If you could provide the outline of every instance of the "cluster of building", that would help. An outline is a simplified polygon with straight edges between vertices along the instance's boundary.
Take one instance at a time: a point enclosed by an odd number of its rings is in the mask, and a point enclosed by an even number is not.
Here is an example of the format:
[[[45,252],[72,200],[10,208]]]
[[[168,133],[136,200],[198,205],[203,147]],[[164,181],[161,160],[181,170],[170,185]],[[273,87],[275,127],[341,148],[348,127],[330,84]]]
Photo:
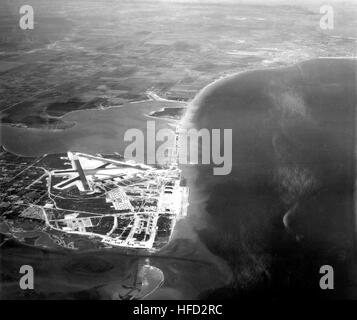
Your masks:
[[[121,187],[108,191],[106,201],[112,203],[115,209],[115,210],[122,211],[127,211],[131,212],[135,210],[130,202],[129,198]]]
[[[108,245],[132,248],[155,249],[155,243],[162,243],[164,239],[158,239],[159,235],[165,235],[167,242],[177,219],[186,215],[188,200],[188,189],[180,183],[181,179],[181,172],[174,164],[164,168],[158,168],[101,156],[94,156],[81,153],[68,152],[68,158],[71,169],[53,170],[50,175],[58,180],[51,187],[52,192],[59,192],[61,198],[67,198],[75,187],[79,192],[78,198],[89,196],[95,197],[98,202],[102,201],[103,206],[110,204],[109,212],[89,212],[65,213],[64,216],[50,221],[50,227],[69,233],[100,237],[102,242]],[[165,216],[170,223],[165,225],[165,233],[161,231],[157,221]]]

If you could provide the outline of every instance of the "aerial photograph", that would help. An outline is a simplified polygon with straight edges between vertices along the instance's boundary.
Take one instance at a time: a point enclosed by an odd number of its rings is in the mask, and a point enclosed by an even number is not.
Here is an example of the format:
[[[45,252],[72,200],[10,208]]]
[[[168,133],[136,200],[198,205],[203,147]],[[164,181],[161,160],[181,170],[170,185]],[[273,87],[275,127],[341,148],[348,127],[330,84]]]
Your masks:
[[[357,1],[349,0],[0,0],[0,300],[141,300],[143,304],[131,313],[167,317],[168,309],[144,309],[146,300],[183,300],[216,301],[210,308],[194,313],[222,315],[219,301],[262,299],[272,301],[291,299],[326,300],[357,300]]]

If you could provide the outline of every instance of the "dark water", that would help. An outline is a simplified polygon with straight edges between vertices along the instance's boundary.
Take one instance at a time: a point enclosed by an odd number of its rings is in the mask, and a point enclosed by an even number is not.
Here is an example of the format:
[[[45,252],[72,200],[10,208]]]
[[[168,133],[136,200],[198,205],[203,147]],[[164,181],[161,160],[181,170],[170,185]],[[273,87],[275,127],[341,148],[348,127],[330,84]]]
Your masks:
[[[186,118],[187,125],[199,128],[233,128],[233,169],[231,175],[223,177],[210,175],[211,168],[197,167],[196,185],[203,186],[207,199],[206,206],[200,211],[208,226],[199,232],[199,236],[211,252],[224,259],[232,269],[234,279],[229,286],[208,292],[203,296],[216,298],[261,297],[279,298],[300,297],[355,297],[356,279],[351,273],[354,267],[352,258],[354,253],[355,217],[354,212],[355,144],[356,76],[357,65],[355,60],[333,59],[322,59],[305,62],[289,68],[248,72],[233,76],[210,85],[196,97]],[[325,264],[334,266],[336,289],[333,293],[319,290],[319,268]]]
[[[164,284],[146,298],[151,299],[194,299],[204,290],[214,289],[226,282],[226,278],[217,265],[198,252],[192,253],[194,245],[183,242],[176,243],[181,247],[179,254],[174,247],[168,252],[159,256],[135,255],[129,255],[121,253],[115,249],[87,252],[72,252],[48,250],[31,247],[26,247],[10,240],[1,249],[1,257],[0,264],[1,286],[0,295],[1,299],[112,299],[125,292],[125,286],[134,286],[138,268],[149,256],[150,264],[160,269],[164,274]],[[19,286],[20,275],[19,270],[22,265],[31,265],[34,270],[34,290],[21,290]],[[186,257],[188,251],[192,257]]]
[[[124,134],[127,129],[135,128],[146,132],[146,121],[154,121],[156,125],[156,130],[163,128],[167,128],[169,125],[167,120],[149,117],[147,115],[153,111],[161,109],[165,105],[171,105],[176,106],[175,102],[170,103],[166,102],[144,101],[146,102],[133,103],[104,110],[85,110],[73,112],[64,116],[63,120],[71,123],[76,122],[75,126],[69,129],[55,131],[57,130],[32,129],[13,127],[4,124],[1,130],[3,144],[9,150],[15,153],[29,156],[40,155],[47,153],[57,153],[66,152],[70,150],[92,153],[106,153],[108,154],[116,152],[123,153],[125,146],[129,144],[124,142]]]

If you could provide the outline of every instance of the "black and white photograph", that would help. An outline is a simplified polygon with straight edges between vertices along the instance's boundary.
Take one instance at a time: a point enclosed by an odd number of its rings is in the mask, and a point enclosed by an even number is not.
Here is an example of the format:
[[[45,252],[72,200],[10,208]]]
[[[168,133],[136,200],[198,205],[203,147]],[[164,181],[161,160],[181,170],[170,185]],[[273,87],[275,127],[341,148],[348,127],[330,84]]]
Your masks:
[[[184,319],[187,315],[224,317],[226,301],[278,301],[306,299],[311,301],[356,300],[357,293],[357,0],[0,0],[0,300],[130,300],[138,302],[115,302],[116,306],[126,306],[130,319],[144,315],[153,319],[175,317]],[[179,308],[167,307],[164,300],[182,302]]]

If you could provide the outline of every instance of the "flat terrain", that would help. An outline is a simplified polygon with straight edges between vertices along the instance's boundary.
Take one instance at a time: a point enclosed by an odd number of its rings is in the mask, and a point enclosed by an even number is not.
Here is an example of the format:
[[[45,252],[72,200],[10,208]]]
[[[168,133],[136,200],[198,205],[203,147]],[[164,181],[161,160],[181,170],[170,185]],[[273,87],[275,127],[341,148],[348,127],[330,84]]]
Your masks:
[[[355,56],[356,34],[356,7],[351,5],[340,5],[335,7],[335,30],[328,31],[319,29],[320,12],[318,7],[237,5],[227,4],[172,3],[168,2],[131,0],[112,1],[79,0],[75,2],[68,0],[59,1],[31,0],[35,13],[35,29],[30,31],[21,30],[18,26],[20,1],[5,0],[0,3],[0,106],[2,122],[37,128],[65,129],[75,125],[62,122],[60,117],[69,111],[112,105],[120,105],[126,102],[146,99],[145,91],[152,89],[169,99],[191,100],[199,90],[212,81],[222,76],[243,70],[281,66],[306,59],[322,56]]]

